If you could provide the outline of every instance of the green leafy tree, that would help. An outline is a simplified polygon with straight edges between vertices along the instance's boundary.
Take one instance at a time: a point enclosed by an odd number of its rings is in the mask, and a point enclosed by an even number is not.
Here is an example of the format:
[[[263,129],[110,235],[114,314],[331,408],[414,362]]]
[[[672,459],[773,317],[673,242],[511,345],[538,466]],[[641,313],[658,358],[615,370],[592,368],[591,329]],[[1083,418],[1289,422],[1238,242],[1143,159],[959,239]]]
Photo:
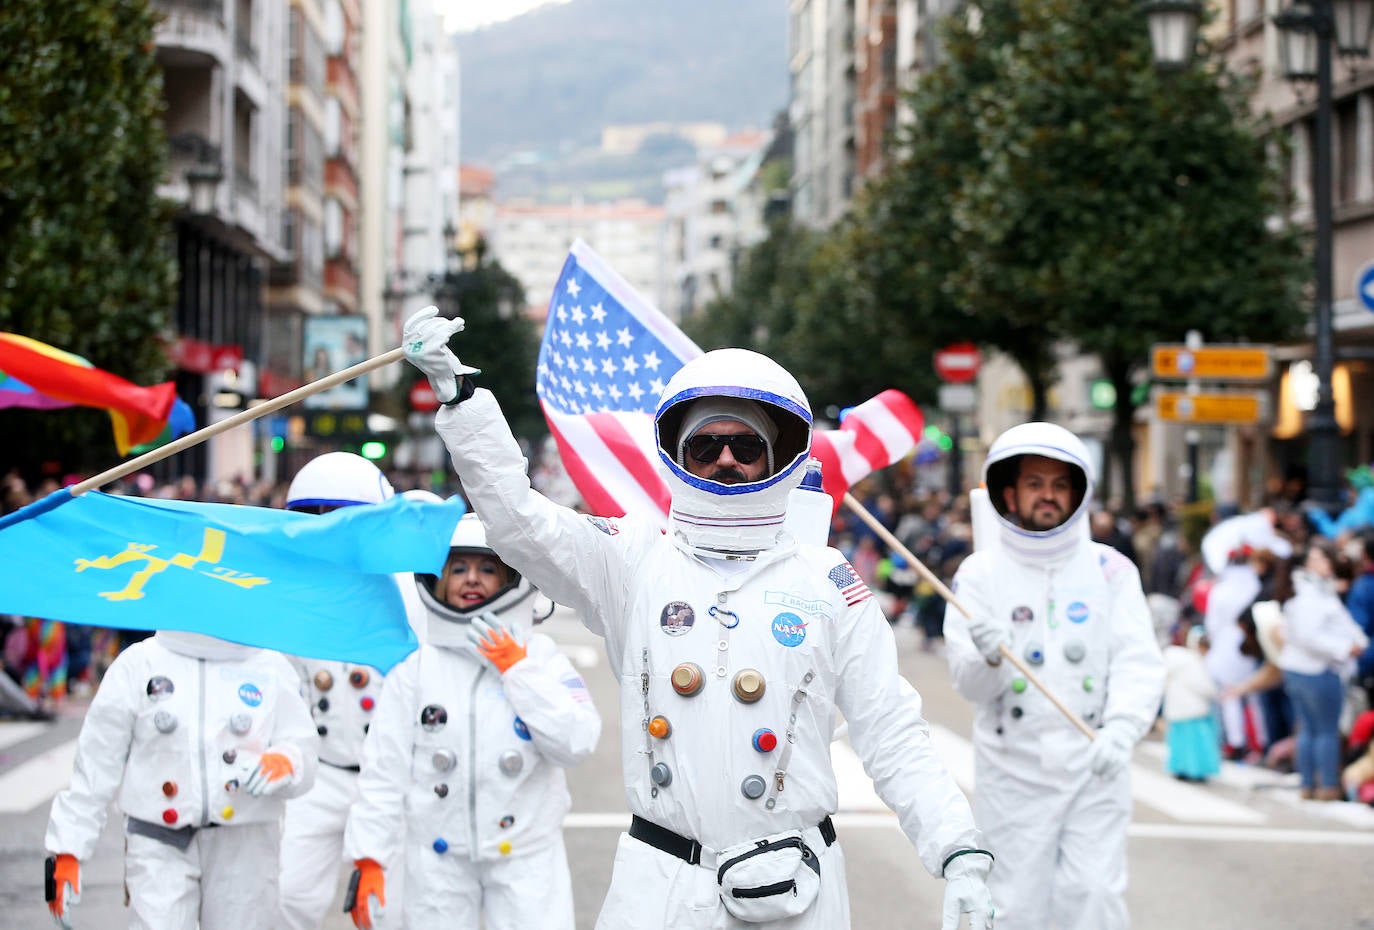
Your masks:
[[[0,8],[0,183],[0,330],[18,332],[88,358],[92,363],[145,386],[163,379],[168,365],[162,341],[174,292],[175,268],[168,246],[171,208],[156,195],[165,168],[166,142],[161,121],[161,75],[154,56],[155,15],[144,0],[7,0]],[[3,411],[8,461],[31,473],[44,460],[75,470],[108,465],[115,454],[108,417],[97,411],[71,409],[55,412]]]
[[[1244,84],[1213,61],[1178,74],[1160,75],[1153,66],[1145,24],[1134,0],[1001,0],[984,5],[983,29],[1009,26],[1016,33],[983,50],[996,74],[975,96],[978,157],[971,161],[954,211],[953,249],[960,255],[954,289],[966,306],[999,306],[1021,321],[1043,320],[1044,328],[1097,355],[1117,394],[1109,451],[1122,476],[1121,498],[1133,506],[1132,435],[1136,383],[1155,341],[1177,341],[1191,328],[1212,340],[1278,340],[1292,334],[1302,320],[1298,297],[1306,271],[1297,234],[1290,228],[1271,230],[1271,220],[1282,213],[1277,186],[1265,155],[1265,134],[1249,113]],[[1111,468],[1104,474],[1103,495],[1111,495]]]
[[[916,119],[897,134],[888,172],[867,186],[856,201],[854,225],[847,238],[847,257],[869,299],[864,312],[881,320],[884,347],[905,352],[914,375],[924,378],[927,393],[933,393],[932,352],[951,342],[970,341],[1000,349],[1018,363],[1031,386],[1034,418],[1043,418],[1055,370],[1052,350],[1054,334],[1037,308],[992,292],[972,295],[962,285],[969,259],[959,241],[964,205],[978,181],[983,142],[978,131],[984,95],[996,93],[1000,73],[997,49],[1014,40],[1018,28],[1009,4],[995,0],[981,5],[988,12],[979,19],[953,18],[947,21],[944,60],[924,75],[910,101]]]

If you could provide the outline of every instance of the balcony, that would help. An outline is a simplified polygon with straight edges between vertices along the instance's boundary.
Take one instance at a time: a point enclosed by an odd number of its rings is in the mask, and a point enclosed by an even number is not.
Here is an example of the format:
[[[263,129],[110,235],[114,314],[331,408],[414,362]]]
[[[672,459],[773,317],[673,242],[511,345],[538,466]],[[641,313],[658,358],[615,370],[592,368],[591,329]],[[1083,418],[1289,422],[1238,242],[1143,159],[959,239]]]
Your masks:
[[[175,65],[207,64],[206,59],[221,65],[230,60],[233,53],[232,42],[225,25],[223,0],[154,0],[154,6],[165,18],[157,25],[156,34],[160,60]]]

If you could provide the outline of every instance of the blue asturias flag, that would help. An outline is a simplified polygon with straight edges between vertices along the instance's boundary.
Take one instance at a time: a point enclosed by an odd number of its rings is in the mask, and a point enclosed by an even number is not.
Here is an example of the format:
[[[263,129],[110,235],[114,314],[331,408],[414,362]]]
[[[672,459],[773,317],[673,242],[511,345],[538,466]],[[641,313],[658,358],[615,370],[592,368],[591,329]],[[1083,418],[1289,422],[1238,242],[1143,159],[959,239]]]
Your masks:
[[[308,657],[357,661],[386,671],[417,646],[393,572],[439,573],[446,558],[453,529],[465,509],[460,497],[441,503],[414,501],[398,495],[381,505],[348,507],[320,516],[257,507],[124,497],[91,492],[75,498],[64,489],[0,519],[0,612],[124,629],[189,631]]]

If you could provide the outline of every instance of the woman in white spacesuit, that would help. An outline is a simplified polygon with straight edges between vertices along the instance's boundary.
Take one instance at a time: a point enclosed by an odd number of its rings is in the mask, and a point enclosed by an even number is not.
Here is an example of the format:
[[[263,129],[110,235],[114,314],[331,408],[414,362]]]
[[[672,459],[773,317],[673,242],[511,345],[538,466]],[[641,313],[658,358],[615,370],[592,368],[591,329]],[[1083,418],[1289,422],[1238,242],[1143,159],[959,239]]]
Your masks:
[[[93,854],[112,800],[127,817],[125,875],[132,929],[178,930],[277,930],[277,861],[283,800],[309,790],[316,773],[316,737],[292,667],[281,654],[192,633],[161,631],[121,652],[104,676],[82,726],[71,784],[53,802],[45,843],[49,855],[47,896],[50,910],[61,926],[71,928],[71,906],[80,899],[80,865]]]
[[[319,738],[319,769],[314,789],[287,804],[280,858],[281,923],[289,930],[317,930],[336,895],[343,864],[343,836],[349,809],[356,799],[363,741],[382,690],[383,675],[375,668],[350,662],[293,657]],[[329,452],[310,460],[294,477],[287,492],[286,509],[320,515],[344,507],[379,504],[393,497],[392,485],[373,463],[351,452]]]
[[[968,803],[934,751],[917,692],[899,675],[893,634],[871,594],[838,551],[799,543],[783,528],[789,492],[802,480],[811,440],[811,410],[796,380],[766,357],[737,348],[711,352],[684,365],[665,385],[656,416],[657,452],[672,498],[668,534],[649,521],[584,517],[531,490],[522,456],[493,396],[475,385],[446,343],[462,322],[436,319],[432,308],[409,319],[404,336],[408,359],[427,374],[442,404],[435,422],[495,551],[558,602],[576,609],[590,630],[605,637],[612,670],[620,679],[622,763],[632,829],[621,838],[599,928],[784,926],[792,930],[834,930],[850,925],[844,857],[829,815],[839,803],[830,750],[837,706],[848,720],[851,741],[929,872],[948,878],[943,927],[953,930],[967,911],[976,930],[992,926],[985,881],[992,860],[979,846]]]
[[[951,605],[944,616],[947,656],[956,690],[975,704],[975,817],[999,863],[991,882],[999,930],[1124,930],[1130,923],[1123,899],[1126,885],[1126,833],[1131,810],[1129,765],[1134,745],[1150,729],[1159,709],[1166,674],[1137,570],[1124,555],[1089,538],[1084,518],[1093,494],[1093,471],[1085,448],[1075,435],[1052,423],[1026,423],[1005,432],[989,449],[983,479],[996,514],[997,544],[982,545],[962,564],[955,577],[957,595],[973,617],[968,621]],[[1025,659],[1048,688],[1098,732],[1092,742],[1000,655],[1003,644]]]
[[[386,881],[393,865],[403,860],[410,888],[399,925],[410,930],[482,924],[490,930],[572,930],[573,898],[561,824],[571,804],[563,770],[591,756],[602,724],[582,678],[549,637],[532,631],[529,581],[503,563],[487,545],[481,522],[471,513],[460,520],[441,576],[416,575],[420,596],[430,614],[428,643],[389,673],[365,746],[358,800],[349,817],[345,849],[358,868],[351,893],[353,922],[364,930],[373,927],[386,898]]]

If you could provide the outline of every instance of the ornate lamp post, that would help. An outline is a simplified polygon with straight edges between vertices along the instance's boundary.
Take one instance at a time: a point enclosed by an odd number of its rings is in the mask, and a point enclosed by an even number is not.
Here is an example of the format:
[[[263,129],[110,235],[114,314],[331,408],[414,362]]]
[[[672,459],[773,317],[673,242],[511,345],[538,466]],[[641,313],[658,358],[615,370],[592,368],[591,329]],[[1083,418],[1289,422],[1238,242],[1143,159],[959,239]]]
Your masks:
[[[1341,55],[1367,57],[1374,23],[1374,0],[1298,0],[1272,20],[1279,30],[1279,56],[1284,78],[1292,82],[1314,81],[1317,86],[1313,148],[1312,198],[1314,225],[1314,323],[1315,339],[1314,368],[1318,378],[1318,400],[1307,421],[1309,436],[1309,499],[1328,511],[1341,506],[1339,435],[1332,389],[1333,362],[1332,157],[1332,44]],[[1185,68],[1192,55],[1203,4],[1186,0],[1148,0],[1140,6],[1147,17],[1157,67],[1165,69]]]

